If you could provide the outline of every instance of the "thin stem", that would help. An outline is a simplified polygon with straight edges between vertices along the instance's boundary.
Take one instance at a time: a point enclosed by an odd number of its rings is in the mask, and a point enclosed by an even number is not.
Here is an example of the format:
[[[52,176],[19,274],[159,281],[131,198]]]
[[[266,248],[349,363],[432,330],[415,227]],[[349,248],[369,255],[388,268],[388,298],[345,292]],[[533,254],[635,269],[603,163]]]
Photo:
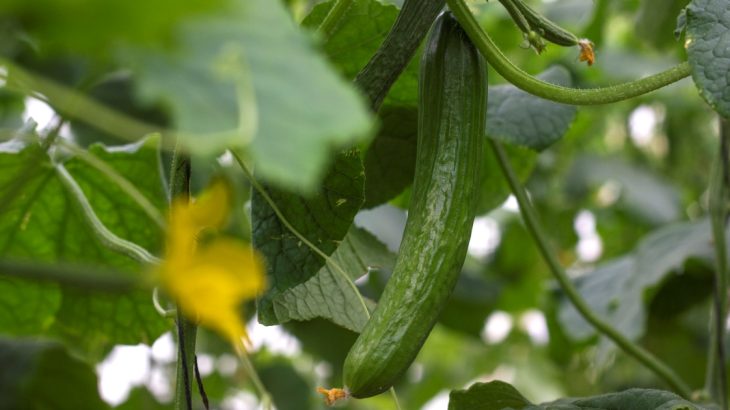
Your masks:
[[[714,312],[711,333],[715,345],[709,351],[708,375],[713,376],[708,379],[707,385],[713,398],[718,401],[722,409],[727,409],[728,404],[727,389],[727,378],[725,344],[728,301],[727,293],[728,287],[728,267],[726,238],[725,234],[727,219],[726,203],[728,184],[728,144],[730,137],[730,124],[721,119],[721,126],[720,147],[711,178],[709,194],[710,198],[709,204],[713,235],[716,264],[714,295]]]
[[[178,354],[176,372],[175,410],[185,410],[192,405],[189,393],[191,389],[191,381],[193,377],[193,366],[188,365],[195,360],[197,327],[195,323],[189,320],[182,314],[181,309],[177,309],[176,325],[178,329]],[[170,176],[170,195],[171,201],[177,199],[189,200],[191,168],[190,158],[184,154],[177,144],[173,154]]]
[[[161,261],[152,255],[147,250],[133,242],[120,238],[106,227],[98,217],[90,204],[83,191],[75,180],[62,164],[57,164],[55,167],[56,172],[64,186],[80,207],[86,220],[96,235],[106,247],[118,252],[123,253],[140,262],[148,264],[157,264]]]
[[[621,101],[642,95],[676,82],[690,75],[691,71],[689,63],[685,62],[660,73],[635,81],[612,86],[588,89],[579,89],[557,86],[540,80],[528,74],[510,62],[476,20],[463,0],[447,0],[449,7],[471,39],[489,63],[502,76],[511,83],[527,92],[549,100],[572,105],[597,105]]]
[[[105,162],[89,152],[70,141],[64,139],[60,139],[57,144],[70,151],[77,157],[103,174],[112,182],[120,188],[141,207],[144,212],[161,228],[164,229],[166,225],[161,212],[153,205],[149,199],[136,188],[133,184]]]
[[[44,282],[52,282],[81,289],[110,293],[124,293],[145,288],[143,281],[122,272],[101,271],[96,267],[78,266],[62,264],[41,264],[33,262],[14,260],[0,260],[0,275]]]
[[[344,16],[352,4],[354,0],[336,0],[336,2],[318,28],[319,33],[326,39],[329,39],[334,32],[338,24]]]
[[[240,359],[246,373],[250,379],[258,393],[264,409],[271,409],[273,403],[271,395],[261,380],[243,345],[235,347],[237,355]]]
[[[393,398],[394,403],[397,410],[401,410],[401,408],[398,397],[394,388],[395,387],[391,387],[389,390],[390,393],[392,398]]]
[[[691,397],[691,390],[679,377],[674,371],[649,352],[628,339],[609,324],[601,319],[590,307],[580,294],[570,279],[564,271],[548,242],[547,236],[539,222],[535,211],[529,201],[526,193],[514,171],[501,144],[488,138],[498,160],[499,165],[519,204],[521,213],[526,226],[533,237],[545,261],[566,295],[584,319],[628,354],[632,356],[652,371],[683,397],[687,398]]]

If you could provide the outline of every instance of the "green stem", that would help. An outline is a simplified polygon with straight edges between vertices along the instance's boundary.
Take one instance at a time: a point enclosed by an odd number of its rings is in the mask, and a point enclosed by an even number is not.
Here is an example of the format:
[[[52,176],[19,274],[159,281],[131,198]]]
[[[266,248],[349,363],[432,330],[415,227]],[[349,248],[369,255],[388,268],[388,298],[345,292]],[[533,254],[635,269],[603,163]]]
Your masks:
[[[352,4],[354,0],[336,0],[336,2],[318,28],[319,33],[326,39],[329,39],[332,35],[338,24],[344,16],[349,8]]]
[[[105,226],[98,217],[92,207],[79,185],[62,164],[57,164],[55,168],[57,175],[67,190],[76,201],[90,226],[96,235],[104,245],[113,250],[125,254],[138,261],[147,264],[158,264],[160,260],[152,255],[145,249],[137,244],[118,237]]]
[[[539,222],[535,211],[530,203],[526,193],[514,171],[502,146],[499,142],[488,139],[494,151],[501,169],[519,204],[521,213],[526,226],[536,243],[545,261],[566,295],[584,319],[600,332],[611,340],[625,352],[635,358],[662,379],[673,389],[685,398],[691,398],[691,389],[676,375],[674,371],[649,352],[628,339],[609,324],[601,319],[590,307],[580,294],[568,276],[564,271],[548,242],[547,236],[544,232]]]
[[[0,260],[0,275],[42,282],[52,282],[80,289],[109,293],[124,293],[145,288],[143,281],[134,277],[130,277],[127,273],[108,271],[100,271],[98,267],[79,266],[60,264],[41,264],[27,261],[7,260]]]
[[[191,409],[192,382],[194,375],[194,368],[197,328],[194,322],[190,321],[182,314],[181,309],[177,309],[176,325],[178,332],[178,355],[176,369],[176,388],[174,404],[176,410],[187,410]],[[190,185],[191,167],[190,158],[182,152],[180,147],[176,146],[173,155],[170,176],[170,200],[181,198],[189,201],[190,193]]]
[[[128,180],[121,175],[105,162],[89,152],[70,141],[63,139],[59,139],[58,144],[70,151],[77,157],[103,174],[132,198],[142,209],[160,228],[165,229],[165,224],[164,218],[158,209]]]
[[[528,74],[510,62],[484,30],[480,26],[463,0],[447,0],[449,7],[471,39],[492,67],[509,82],[527,92],[546,99],[562,103],[576,105],[597,105],[621,101],[642,95],[676,82],[690,75],[691,71],[689,63],[685,62],[660,73],[635,81],[607,87],[587,89],[578,89],[559,86],[542,81]]]
[[[721,119],[721,141],[717,159],[714,165],[710,183],[709,200],[716,264],[714,295],[714,310],[713,315],[714,321],[711,326],[711,334],[714,344],[709,353],[708,368],[708,377],[707,385],[713,398],[719,403],[722,409],[726,410],[728,405],[727,388],[727,378],[725,350],[725,339],[726,335],[725,324],[727,320],[728,299],[727,295],[728,287],[728,267],[726,238],[725,234],[727,217],[726,206],[728,183],[728,145],[730,137],[730,124]]]
[[[238,355],[243,365],[245,371],[258,393],[263,407],[265,410],[269,410],[272,408],[273,402],[271,395],[268,391],[258,375],[254,366],[245,350],[238,349]]]

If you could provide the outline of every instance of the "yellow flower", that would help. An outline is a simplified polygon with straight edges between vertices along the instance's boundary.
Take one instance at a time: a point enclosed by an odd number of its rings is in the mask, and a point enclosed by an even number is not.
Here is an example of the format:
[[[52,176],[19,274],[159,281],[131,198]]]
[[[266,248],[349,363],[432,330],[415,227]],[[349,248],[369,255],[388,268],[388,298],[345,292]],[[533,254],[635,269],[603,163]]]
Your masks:
[[[210,187],[194,201],[175,200],[171,208],[167,237],[165,257],[159,269],[161,280],[167,291],[187,317],[218,332],[236,347],[242,339],[247,340],[245,326],[240,316],[241,302],[253,298],[265,288],[264,265],[260,256],[246,243],[236,239],[216,236],[204,243],[198,243],[202,231],[217,230],[223,227],[230,213],[231,196],[229,187],[224,180],[220,179],[213,182]]]

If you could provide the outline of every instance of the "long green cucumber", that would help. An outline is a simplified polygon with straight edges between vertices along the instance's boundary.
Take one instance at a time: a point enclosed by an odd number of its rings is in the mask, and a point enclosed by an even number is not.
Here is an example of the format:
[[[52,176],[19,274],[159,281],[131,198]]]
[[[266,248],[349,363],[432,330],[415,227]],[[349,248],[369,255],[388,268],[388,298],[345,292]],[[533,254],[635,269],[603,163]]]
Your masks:
[[[344,366],[345,389],[351,396],[360,398],[373,396],[387,390],[408,368],[421,348],[453,290],[465,258],[476,207],[477,190],[482,157],[487,105],[486,65],[482,57],[450,12],[439,15],[428,39],[422,60],[419,84],[419,111],[417,164],[407,222],[393,274],[389,280],[373,314],[347,356]]]
[[[393,26],[384,41],[365,67],[356,76],[355,82],[366,95],[371,103],[371,108],[377,112],[388,91],[409,63],[439,13],[445,7],[445,0],[405,0]]]

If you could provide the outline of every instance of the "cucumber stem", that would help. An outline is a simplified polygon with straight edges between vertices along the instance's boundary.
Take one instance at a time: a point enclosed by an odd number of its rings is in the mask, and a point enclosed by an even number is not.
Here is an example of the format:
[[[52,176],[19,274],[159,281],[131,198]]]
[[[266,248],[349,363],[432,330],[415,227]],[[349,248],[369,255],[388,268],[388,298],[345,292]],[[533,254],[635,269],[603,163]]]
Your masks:
[[[709,184],[709,206],[712,228],[716,263],[714,293],[714,308],[711,325],[711,346],[708,356],[708,363],[706,387],[712,398],[720,404],[720,408],[724,410],[728,409],[727,380],[725,345],[728,302],[727,298],[728,282],[728,266],[726,236],[727,211],[726,206],[728,185],[730,185],[730,171],[728,161],[728,145],[730,137],[730,125],[725,119],[720,119],[721,128],[720,145]]]
[[[540,80],[525,72],[510,62],[485,31],[480,26],[463,0],[447,0],[449,7],[471,39],[486,59],[502,77],[524,91],[549,100],[572,105],[598,105],[621,101],[642,95],[676,82],[690,75],[691,69],[688,62],[681,63],[663,72],[638,80],[612,86],[588,89],[580,89],[557,86]]]
[[[603,320],[592,310],[563,269],[555,254],[549,244],[547,236],[539,222],[537,215],[528,198],[525,190],[515,173],[501,144],[494,140],[488,139],[498,161],[500,167],[518,202],[523,220],[555,278],[568,298],[582,317],[598,331],[612,341],[625,352],[636,359],[668,384],[672,389],[685,398],[689,399],[692,392],[686,383],[670,368],[651,353],[627,338],[609,324]]]

